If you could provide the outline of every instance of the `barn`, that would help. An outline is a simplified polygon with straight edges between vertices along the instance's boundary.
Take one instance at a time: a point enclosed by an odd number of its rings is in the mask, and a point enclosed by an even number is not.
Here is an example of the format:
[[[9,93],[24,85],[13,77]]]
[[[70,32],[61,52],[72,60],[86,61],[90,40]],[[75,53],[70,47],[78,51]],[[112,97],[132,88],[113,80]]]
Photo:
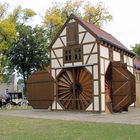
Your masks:
[[[34,108],[48,108],[50,105],[52,110],[68,110],[81,111],[104,112],[120,112],[128,109],[131,104],[135,102],[136,98],[135,87],[135,80],[133,62],[135,54],[127,49],[123,44],[110,34],[98,28],[94,25],[85,21],[82,19],[74,15],[71,15],[61,29],[57,34],[55,38],[52,42],[50,46],[51,62],[51,68],[50,73],[46,72],[47,73],[40,77],[45,79],[39,79],[36,81],[30,78],[28,82],[28,97],[31,104]],[[35,87],[37,81],[39,84],[39,91]],[[40,87],[43,80],[44,90]],[[36,89],[34,95],[30,94],[34,90],[32,89]],[[49,77],[45,75],[49,75],[50,79]],[[42,101],[44,102],[42,105]],[[49,101],[49,105],[47,104]]]

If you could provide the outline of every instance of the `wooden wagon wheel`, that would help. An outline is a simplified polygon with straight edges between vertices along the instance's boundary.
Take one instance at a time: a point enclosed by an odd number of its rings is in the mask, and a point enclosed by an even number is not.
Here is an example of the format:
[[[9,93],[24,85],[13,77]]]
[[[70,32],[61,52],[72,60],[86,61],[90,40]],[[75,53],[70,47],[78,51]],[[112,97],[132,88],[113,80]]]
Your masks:
[[[63,107],[64,109],[73,110],[84,110],[90,105],[92,98],[92,75],[84,68],[70,68],[65,70],[59,75],[58,79],[57,77],[58,84],[57,82],[58,88],[58,99],[60,103]]]

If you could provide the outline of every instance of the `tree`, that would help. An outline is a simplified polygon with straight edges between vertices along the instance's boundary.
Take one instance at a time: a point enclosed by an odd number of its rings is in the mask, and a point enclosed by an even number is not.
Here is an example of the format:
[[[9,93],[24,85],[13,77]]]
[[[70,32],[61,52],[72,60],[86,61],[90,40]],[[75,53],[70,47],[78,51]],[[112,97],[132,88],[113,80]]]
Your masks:
[[[37,71],[39,69],[44,69],[45,67],[49,62],[48,56],[47,41],[45,31],[42,27],[37,27],[37,26],[33,28],[31,26],[20,24],[18,27],[17,37],[9,51],[8,56],[9,59],[11,63],[18,72],[23,76],[25,88],[25,92],[23,93],[26,93],[26,82],[29,76],[33,71]]]
[[[30,18],[36,14],[33,10],[29,9],[24,9],[20,6],[16,7],[10,14],[9,11],[9,5],[6,3],[0,3],[0,81],[2,81],[6,79],[8,79],[8,77],[6,77],[6,73],[8,75],[13,71],[10,69],[9,68],[7,58],[6,56],[8,49],[12,46],[13,42],[16,38],[16,34],[18,26],[19,23],[23,23],[21,24],[27,23]],[[9,71],[7,70],[9,69]]]
[[[103,6],[101,2],[94,6],[92,6],[92,4],[88,2],[89,3],[85,4],[84,9],[84,14],[83,18],[87,21],[91,23],[96,25],[96,26],[100,28],[102,27],[104,22],[107,22],[112,20],[112,16],[111,15],[108,11],[106,7]]]
[[[133,45],[135,46],[131,46],[131,47],[133,51],[133,53],[134,51],[139,59],[140,59],[140,43],[138,44]]]
[[[1,4],[0,2],[0,81],[4,80],[3,79],[3,73],[7,58],[6,60],[6,53],[8,48],[9,48],[12,41],[14,39],[16,35],[16,27],[14,22],[10,20],[7,16],[7,13],[9,5],[7,3]]]
[[[26,9],[28,8],[23,9],[21,6],[17,6],[12,12],[13,13],[11,13],[7,16],[13,21],[17,23],[21,23],[24,24],[28,22],[28,20],[29,20],[34,16],[36,15],[35,11],[34,11],[31,9]]]
[[[46,27],[48,31],[48,35],[50,40],[51,41],[61,27],[63,25],[69,15],[73,14],[77,15],[83,18],[87,21],[98,26],[98,27],[102,28],[104,22],[108,22],[108,21],[112,20],[112,16],[111,15],[108,11],[106,7],[104,7],[102,3],[98,3],[97,5],[94,5],[89,2],[86,2],[82,0],[72,0],[74,1],[69,0],[64,3],[59,3],[55,2],[52,7],[51,7],[47,10],[46,11],[44,19],[44,24]]]
[[[44,24],[46,28],[47,32],[48,40],[51,42],[52,39],[63,24],[64,22],[64,18],[63,20],[61,9],[59,7],[58,3],[55,3],[53,7],[52,8],[47,10],[44,18]]]

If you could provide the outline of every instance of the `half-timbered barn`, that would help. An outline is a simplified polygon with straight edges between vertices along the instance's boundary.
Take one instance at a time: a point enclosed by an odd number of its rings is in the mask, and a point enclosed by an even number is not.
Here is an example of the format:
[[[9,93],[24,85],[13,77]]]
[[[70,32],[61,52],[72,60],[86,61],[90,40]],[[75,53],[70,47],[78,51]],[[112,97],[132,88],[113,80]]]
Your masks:
[[[133,61],[135,54],[127,49],[123,44],[110,34],[98,28],[94,25],[85,21],[82,19],[73,15],[71,15],[66,22],[57,35],[53,41],[50,46],[51,62],[51,73],[50,73],[54,80],[54,84],[53,91],[49,91],[48,92],[46,88],[46,94],[53,94],[53,99],[51,107],[54,110],[78,110],[82,111],[105,112],[119,112],[124,110],[128,110],[129,105],[135,102],[135,81],[133,65]]]

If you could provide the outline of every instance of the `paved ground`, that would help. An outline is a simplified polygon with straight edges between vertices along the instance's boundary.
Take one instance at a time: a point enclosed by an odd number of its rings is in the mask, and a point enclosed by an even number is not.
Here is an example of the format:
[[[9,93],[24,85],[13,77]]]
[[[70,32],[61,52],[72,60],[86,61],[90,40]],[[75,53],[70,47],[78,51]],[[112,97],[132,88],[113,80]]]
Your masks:
[[[137,108],[131,107],[128,112],[116,113],[112,114],[100,113],[102,114],[97,114],[90,112],[75,112],[61,111],[57,111],[39,110],[33,110],[35,109],[30,110],[26,110],[8,111],[0,111],[0,115],[15,116],[21,117],[34,118],[39,118],[55,120],[70,120],[91,122],[108,122],[115,123],[132,124],[140,124],[140,108]]]

